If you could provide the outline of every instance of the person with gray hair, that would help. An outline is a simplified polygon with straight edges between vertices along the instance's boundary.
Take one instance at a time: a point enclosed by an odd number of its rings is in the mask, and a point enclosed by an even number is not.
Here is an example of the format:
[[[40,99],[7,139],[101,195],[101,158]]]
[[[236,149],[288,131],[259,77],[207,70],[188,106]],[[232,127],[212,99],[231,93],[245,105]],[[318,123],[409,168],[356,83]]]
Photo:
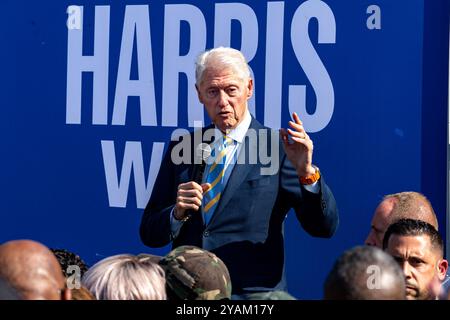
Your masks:
[[[324,300],[405,300],[405,284],[403,274],[400,268],[393,258],[378,248],[366,246],[358,246],[343,253],[335,263],[326,280],[324,286]]]
[[[206,51],[199,56],[195,64],[196,86],[200,85],[205,71],[210,68],[215,64],[228,68],[234,72],[240,79],[245,80],[251,78],[251,74],[247,63],[245,58],[241,52],[237,50],[230,48],[223,47],[219,47],[211,50]]]
[[[329,238],[334,234],[339,220],[335,200],[320,171],[313,163],[313,143],[297,114],[293,113],[288,129],[274,130],[263,126],[249,113],[248,102],[253,94],[253,80],[245,57],[237,49],[220,47],[203,52],[196,61],[196,89],[198,97],[213,124],[181,137],[170,144],[160,168],[152,194],[143,214],[139,233],[144,244],[153,247],[162,247],[172,242],[172,249],[185,245],[192,245],[212,252],[224,262],[228,269],[232,280],[233,299],[246,298],[247,294],[287,291],[284,268],[284,223],[287,214],[293,208],[302,226],[311,236]],[[210,151],[198,161],[198,149],[202,155],[205,149]]]
[[[82,278],[82,283],[94,296],[98,300],[166,300],[165,281],[165,275],[163,269],[158,265],[151,261],[149,257],[144,255],[136,256],[129,254],[121,254],[106,258],[98,262],[87,271]]]
[[[47,247],[40,243],[29,240],[13,240],[0,245],[0,278],[7,282],[9,286],[17,292],[21,299],[26,300],[71,300],[71,291],[67,288],[65,278],[58,262],[54,255]]]

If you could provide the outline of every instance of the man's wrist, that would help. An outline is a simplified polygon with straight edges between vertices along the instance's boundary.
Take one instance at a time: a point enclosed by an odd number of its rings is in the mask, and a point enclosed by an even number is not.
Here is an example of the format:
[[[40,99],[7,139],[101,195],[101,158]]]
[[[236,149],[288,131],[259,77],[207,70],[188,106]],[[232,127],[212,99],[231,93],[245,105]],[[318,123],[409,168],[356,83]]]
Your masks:
[[[302,185],[310,185],[316,182],[320,179],[320,171],[318,167],[313,165],[310,167],[313,169],[309,170],[307,175],[300,176],[299,180]]]
[[[296,171],[299,178],[304,177],[306,177],[315,174],[316,170],[316,166],[315,166],[312,164],[305,166],[304,168],[303,166],[300,168],[296,168]]]
[[[177,214],[178,212],[176,208],[174,208],[173,214],[173,218],[177,221],[183,221],[183,222],[188,220],[190,216],[189,215],[180,217]]]

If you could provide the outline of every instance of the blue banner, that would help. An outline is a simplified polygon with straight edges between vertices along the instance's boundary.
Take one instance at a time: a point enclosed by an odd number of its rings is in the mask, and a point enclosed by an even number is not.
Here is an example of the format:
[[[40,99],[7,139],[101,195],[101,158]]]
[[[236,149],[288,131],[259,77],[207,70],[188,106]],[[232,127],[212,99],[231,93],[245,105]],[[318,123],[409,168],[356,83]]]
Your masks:
[[[364,242],[374,209],[385,194],[411,190],[424,192],[435,206],[441,225],[445,224],[445,145],[440,146],[446,135],[446,85],[438,81],[447,76],[448,30],[447,1],[436,1],[431,4],[421,0],[340,1],[336,0],[244,1],[136,1],[4,1],[0,33],[3,45],[0,56],[2,62],[2,155],[0,241],[21,238],[35,239],[51,247],[65,248],[76,252],[90,264],[113,254],[147,252],[164,255],[170,248],[150,249],[140,243],[138,229],[142,213],[151,193],[164,151],[173,131],[178,128],[192,129],[195,121],[209,122],[195,91],[194,59],[203,50],[222,45],[240,49],[248,59],[255,81],[255,93],[249,108],[259,121],[273,128],[286,127],[292,112],[298,113],[314,143],[314,163],[319,166],[334,193],[342,221],[335,236],[328,240],[312,238],[304,232],[292,213],[285,223],[287,276],[290,293],[301,299],[321,299],[323,282],[335,259],[346,249]],[[444,177],[430,180],[429,174]]]

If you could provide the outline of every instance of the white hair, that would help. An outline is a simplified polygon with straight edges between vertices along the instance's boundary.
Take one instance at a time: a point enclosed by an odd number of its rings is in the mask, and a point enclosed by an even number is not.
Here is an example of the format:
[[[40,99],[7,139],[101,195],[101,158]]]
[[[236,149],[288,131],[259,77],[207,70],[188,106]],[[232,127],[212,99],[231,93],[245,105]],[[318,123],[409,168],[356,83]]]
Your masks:
[[[196,63],[196,68],[195,72],[196,76],[196,84],[199,85],[202,79],[204,71],[209,67],[220,67],[233,69],[243,80],[248,80],[251,76],[250,69],[244,56],[241,52],[235,49],[227,47],[219,47],[206,51],[198,56]]]
[[[161,267],[145,257],[138,257],[127,254],[122,254],[106,258],[100,261],[90,268],[84,275],[82,279],[82,284],[99,300],[167,300],[165,285],[165,273]]]

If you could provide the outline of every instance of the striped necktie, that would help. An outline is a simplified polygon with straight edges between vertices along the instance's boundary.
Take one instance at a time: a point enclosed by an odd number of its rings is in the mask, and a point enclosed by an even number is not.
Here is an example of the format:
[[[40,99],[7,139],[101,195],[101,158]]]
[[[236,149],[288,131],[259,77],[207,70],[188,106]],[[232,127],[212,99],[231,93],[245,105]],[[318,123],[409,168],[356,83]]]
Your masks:
[[[211,184],[210,189],[204,193],[203,198],[203,210],[205,225],[208,224],[219,202],[223,189],[223,178],[225,174],[226,168],[225,166],[227,157],[227,153],[230,149],[229,146],[233,146],[234,142],[232,138],[224,136],[221,144],[216,148],[213,151],[214,162],[212,164],[209,169],[207,177],[205,182]]]

